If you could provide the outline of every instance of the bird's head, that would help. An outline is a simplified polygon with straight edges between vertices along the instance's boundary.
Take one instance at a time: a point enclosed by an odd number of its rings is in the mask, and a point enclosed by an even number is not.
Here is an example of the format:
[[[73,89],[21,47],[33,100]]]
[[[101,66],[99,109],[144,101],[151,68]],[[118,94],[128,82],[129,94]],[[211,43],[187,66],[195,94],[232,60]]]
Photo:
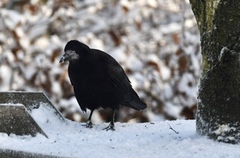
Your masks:
[[[67,61],[71,62],[76,61],[83,57],[87,52],[89,49],[90,48],[86,45],[76,40],[72,40],[70,41],[69,41],[66,45],[64,49],[64,54],[61,58],[59,62],[61,63],[65,63],[63,62]]]

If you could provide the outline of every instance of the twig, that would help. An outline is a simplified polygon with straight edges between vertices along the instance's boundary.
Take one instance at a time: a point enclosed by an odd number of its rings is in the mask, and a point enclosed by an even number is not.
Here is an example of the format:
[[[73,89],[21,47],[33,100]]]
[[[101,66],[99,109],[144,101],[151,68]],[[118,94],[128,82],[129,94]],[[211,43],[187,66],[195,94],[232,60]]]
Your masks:
[[[179,132],[178,132],[171,127],[169,123],[166,123],[169,125],[169,129],[170,129],[176,133],[177,134],[179,134]]]

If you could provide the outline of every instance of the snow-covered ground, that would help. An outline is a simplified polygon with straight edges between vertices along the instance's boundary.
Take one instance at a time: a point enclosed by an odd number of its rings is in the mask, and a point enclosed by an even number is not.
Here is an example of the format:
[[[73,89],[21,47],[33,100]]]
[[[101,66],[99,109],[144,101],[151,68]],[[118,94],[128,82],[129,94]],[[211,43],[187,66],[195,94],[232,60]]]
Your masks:
[[[186,120],[168,121],[145,123],[124,123],[116,122],[116,131],[106,131],[102,129],[109,124],[105,123],[95,124],[92,129],[85,128],[83,123],[75,122],[67,120],[63,122],[59,120],[44,109],[32,111],[31,115],[47,134],[49,138],[48,139],[39,133],[36,137],[26,136],[17,136],[12,134],[9,136],[4,133],[0,133],[0,148],[24,151],[37,153],[39,154],[52,155],[60,157],[82,157],[86,158],[88,157],[121,158],[125,157],[140,158],[142,157],[157,158],[171,157],[176,158],[198,158],[209,157],[213,158],[240,157],[239,145],[235,145],[216,142],[196,134],[195,127],[195,120]]]

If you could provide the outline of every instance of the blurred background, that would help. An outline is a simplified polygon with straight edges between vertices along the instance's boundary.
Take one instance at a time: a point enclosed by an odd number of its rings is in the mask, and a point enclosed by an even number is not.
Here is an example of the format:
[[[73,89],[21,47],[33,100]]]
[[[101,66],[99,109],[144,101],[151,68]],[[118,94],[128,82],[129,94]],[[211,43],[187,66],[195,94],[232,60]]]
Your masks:
[[[55,106],[66,118],[77,121],[86,121],[88,114],[84,114],[80,109],[75,99],[71,84],[68,77],[67,68],[67,64],[59,64],[59,60],[63,53],[63,49],[68,40],[76,39],[92,47],[105,51],[115,58],[122,66],[125,70],[131,81],[132,85],[139,95],[148,105],[147,109],[139,112],[122,106],[118,113],[117,118],[118,122],[142,122],[181,119],[194,119],[196,110],[197,92],[200,74],[201,62],[200,45],[199,36],[195,20],[188,0],[50,0],[0,0],[0,91],[43,91]],[[111,120],[111,110],[104,110],[100,109],[93,114],[93,123],[95,123]]]

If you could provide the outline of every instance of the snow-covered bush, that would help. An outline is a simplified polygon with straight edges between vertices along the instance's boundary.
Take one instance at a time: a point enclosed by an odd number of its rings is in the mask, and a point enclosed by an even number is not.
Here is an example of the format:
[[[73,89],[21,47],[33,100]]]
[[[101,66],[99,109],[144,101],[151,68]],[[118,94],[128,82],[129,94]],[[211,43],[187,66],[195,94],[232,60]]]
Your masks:
[[[68,78],[67,69],[67,65],[63,65],[59,64],[59,58],[63,53],[63,49],[67,41],[71,39],[77,39],[87,44],[91,47],[97,48],[103,50],[113,56],[123,67],[126,71],[131,81],[133,86],[138,92],[142,99],[148,104],[148,108],[142,112],[138,112],[124,108],[118,113],[118,121],[125,121],[135,117],[133,121],[154,121],[164,119],[193,118],[196,106],[197,88],[198,81],[200,74],[200,58],[199,37],[194,18],[189,3],[182,0],[140,0],[136,1],[124,0],[58,0],[46,1],[42,0],[10,1],[0,1],[0,91],[18,90],[27,91],[44,91],[58,109],[68,118],[78,120],[86,119],[86,115],[82,115],[76,101]],[[100,111],[98,115],[93,116],[97,119],[102,116],[107,116],[104,111]]]

